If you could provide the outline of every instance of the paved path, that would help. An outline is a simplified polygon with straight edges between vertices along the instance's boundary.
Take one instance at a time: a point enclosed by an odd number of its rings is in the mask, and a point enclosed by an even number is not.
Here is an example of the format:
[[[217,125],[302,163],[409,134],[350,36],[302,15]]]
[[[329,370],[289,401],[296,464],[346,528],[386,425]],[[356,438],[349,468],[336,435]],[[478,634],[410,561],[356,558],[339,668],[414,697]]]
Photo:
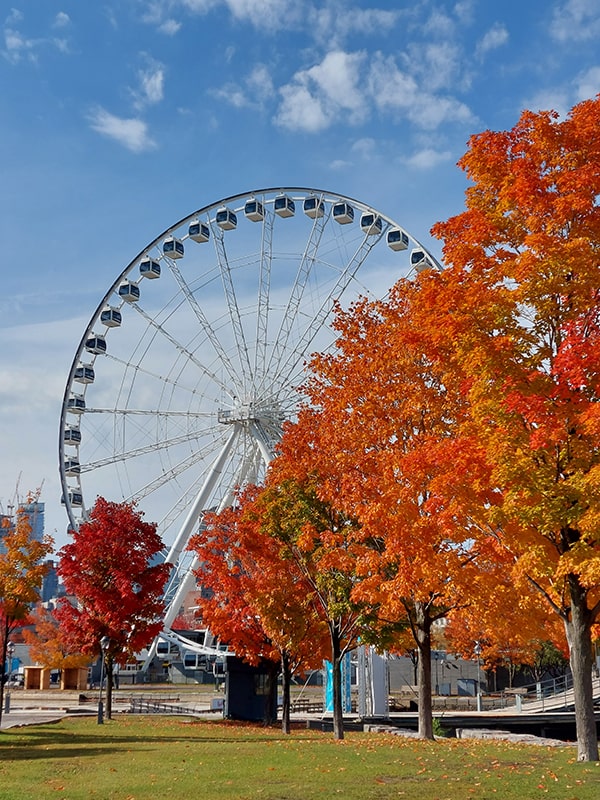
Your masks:
[[[35,725],[53,723],[57,722],[69,715],[68,711],[45,709],[12,709],[9,714],[3,713],[0,725],[0,729],[5,729],[31,725]]]

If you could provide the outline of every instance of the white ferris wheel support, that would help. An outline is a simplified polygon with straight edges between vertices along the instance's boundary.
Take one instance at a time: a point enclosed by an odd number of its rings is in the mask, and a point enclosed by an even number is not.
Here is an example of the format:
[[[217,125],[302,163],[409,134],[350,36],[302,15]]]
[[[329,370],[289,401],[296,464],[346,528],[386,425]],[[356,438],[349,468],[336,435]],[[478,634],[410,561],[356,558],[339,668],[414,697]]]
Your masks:
[[[382,297],[397,279],[428,267],[440,268],[434,257],[398,223],[363,202],[336,193],[304,188],[274,188],[236,195],[203,207],[166,229],[143,249],[113,280],[85,329],[73,359],[64,394],[60,418],[59,463],[64,505],[73,530],[86,520],[96,497],[135,502],[148,518],[156,521],[165,545],[164,558],[174,566],[165,593],[165,633],[170,629],[189,590],[194,588],[197,562],[187,546],[207,510],[220,510],[232,502],[237,487],[262,480],[285,421],[293,419],[301,396],[305,365],[313,351],[325,351],[336,338],[330,326],[335,302],[345,307],[361,296]]]

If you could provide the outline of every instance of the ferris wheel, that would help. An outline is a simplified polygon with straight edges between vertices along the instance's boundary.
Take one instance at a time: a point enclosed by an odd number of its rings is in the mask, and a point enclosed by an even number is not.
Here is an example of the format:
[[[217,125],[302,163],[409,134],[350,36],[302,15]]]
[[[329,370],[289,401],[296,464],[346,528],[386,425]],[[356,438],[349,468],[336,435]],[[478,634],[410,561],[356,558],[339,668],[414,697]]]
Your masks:
[[[339,194],[314,189],[278,188],[235,195],[199,209],[168,228],[153,240],[120,272],[100,302],[84,332],[72,362],[61,409],[59,456],[62,498],[71,527],[78,528],[99,495],[114,501],[136,501],[148,520],[156,521],[166,549],[165,559],[174,566],[166,591],[165,630],[171,627],[186,593],[194,587],[195,559],[186,547],[207,510],[219,510],[231,503],[236,487],[262,479],[286,420],[293,419],[301,394],[305,364],[312,353],[330,348],[334,338],[330,323],[335,301],[346,307],[360,296],[381,297],[398,278],[440,264],[404,228],[370,206]]]

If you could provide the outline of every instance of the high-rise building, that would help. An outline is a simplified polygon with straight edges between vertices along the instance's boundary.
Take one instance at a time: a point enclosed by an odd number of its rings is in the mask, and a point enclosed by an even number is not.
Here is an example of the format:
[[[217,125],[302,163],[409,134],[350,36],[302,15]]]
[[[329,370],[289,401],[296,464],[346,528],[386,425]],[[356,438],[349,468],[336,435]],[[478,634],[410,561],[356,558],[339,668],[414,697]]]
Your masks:
[[[36,541],[40,541],[43,539],[44,531],[44,516],[45,504],[38,501],[22,504],[18,507],[24,512],[31,527],[32,536]]]
[[[44,503],[36,501],[25,503],[19,503],[18,508],[17,515],[24,514],[31,529],[31,537],[37,541],[42,541],[44,533]],[[5,548],[3,540],[7,533],[14,530],[16,522],[15,513],[8,514],[0,514],[0,552],[5,552]],[[10,506],[8,511],[13,511]]]

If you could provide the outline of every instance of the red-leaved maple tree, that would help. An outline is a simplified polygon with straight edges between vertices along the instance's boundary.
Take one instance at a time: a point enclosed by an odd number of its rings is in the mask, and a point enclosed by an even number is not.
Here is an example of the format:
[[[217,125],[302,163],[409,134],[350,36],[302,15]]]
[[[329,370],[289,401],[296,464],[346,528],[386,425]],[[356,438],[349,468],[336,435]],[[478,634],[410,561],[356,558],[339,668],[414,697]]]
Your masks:
[[[198,609],[204,623],[241,658],[252,664],[265,660],[273,662],[272,683],[275,691],[277,667],[282,669],[282,731],[290,733],[290,685],[293,674],[321,666],[324,630],[310,605],[304,578],[284,556],[280,543],[264,531],[261,524],[261,489],[250,485],[237,496],[234,506],[218,513],[205,515],[201,530],[190,541],[190,546],[197,554],[201,565],[197,571],[198,582],[209,592],[198,598]]]
[[[77,531],[72,531],[72,540],[59,551],[59,572],[69,598],[63,599],[55,613],[71,647],[89,655],[101,655],[100,640],[107,636],[108,644],[104,652],[107,681],[107,717],[111,715],[113,669],[115,664],[123,663],[127,658],[145,648],[161,630],[163,607],[162,593],[171,566],[164,563],[153,563],[163,546],[155,524],[145,522],[133,504],[110,502],[99,496],[88,516]]]

